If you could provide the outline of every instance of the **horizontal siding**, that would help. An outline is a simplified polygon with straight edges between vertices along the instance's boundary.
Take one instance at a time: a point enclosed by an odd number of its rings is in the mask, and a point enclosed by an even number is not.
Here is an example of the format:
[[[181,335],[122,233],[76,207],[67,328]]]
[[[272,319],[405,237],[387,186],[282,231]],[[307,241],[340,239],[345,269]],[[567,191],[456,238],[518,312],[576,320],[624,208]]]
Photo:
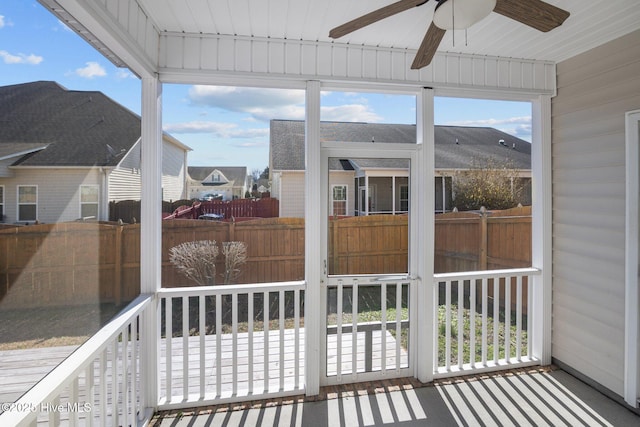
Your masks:
[[[13,223],[17,221],[17,186],[22,185],[36,185],[38,189],[37,210],[37,220],[42,223],[51,223],[71,221],[77,220],[80,216],[80,207],[79,192],[80,185],[101,185],[101,175],[98,168],[92,169],[13,169],[14,176],[10,178],[0,178],[0,185],[4,185],[5,199],[5,223]]]
[[[280,217],[293,217],[304,218],[305,192],[305,185],[304,172],[283,172],[280,179],[281,187],[281,193],[279,198],[280,202],[279,213],[280,211]]]
[[[112,171],[109,176],[109,201],[136,200],[140,200],[141,194],[141,178],[139,170],[119,168]]]
[[[375,47],[348,44],[276,39],[269,39],[222,35],[205,35],[174,33],[163,33],[160,38],[159,69],[161,80],[170,81],[190,75],[211,80],[216,75],[232,76],[249,73],[257,78],[284,77],[290,80],[326,79],[348,81],[356,80],[383,83],[399,83],[427,85],[434,87],[488,89],[505,89],[530,93],[552,94],[555,90],[555,65],[550,62],[438,52],[429,66],[416,71],[410,68],[415,56],[414,50]]]
[[[163,200],[179,200],[185,198],[186,194],[185,181],[185,151],[173,144],[166,141],[163,142],[163,174],[162,178]]]
[[[640,32],[636,32],[558,64],[558,94],[552,101],[553,212],[553,357],[573,368],[617,394],[622,396],[624,383],[624,362],[625,163],[624,113],[640,107]]]

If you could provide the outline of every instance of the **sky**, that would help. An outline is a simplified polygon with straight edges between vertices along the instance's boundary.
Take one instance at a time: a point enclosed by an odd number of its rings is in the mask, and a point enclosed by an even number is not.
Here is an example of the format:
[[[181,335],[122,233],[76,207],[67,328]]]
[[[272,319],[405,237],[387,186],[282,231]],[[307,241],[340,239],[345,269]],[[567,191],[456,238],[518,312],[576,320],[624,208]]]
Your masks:
[[[163,129],[193,149],[188,156],[189,166],[246,166],[248,171],[261,170],[268,166],[269,146],[269,120],[274,119],[304,119],[304,91],[165,84],[163,88]],[[127,69],[117,68],[80,37],[34,0],[3,0],[0,4],[0,86],[43,80],[55,81],[70,90],[100,91],[136,114],[141,114],[141,81]],[[435,123],[441,125],[480,126],[493,127],[527,140],[531,141],[531,107],[529,103],[448,98],[436,98],[435,111]],[[345,92],[323,92],[321,99],[321,120],[414,124],[416,111],[414,96]]]

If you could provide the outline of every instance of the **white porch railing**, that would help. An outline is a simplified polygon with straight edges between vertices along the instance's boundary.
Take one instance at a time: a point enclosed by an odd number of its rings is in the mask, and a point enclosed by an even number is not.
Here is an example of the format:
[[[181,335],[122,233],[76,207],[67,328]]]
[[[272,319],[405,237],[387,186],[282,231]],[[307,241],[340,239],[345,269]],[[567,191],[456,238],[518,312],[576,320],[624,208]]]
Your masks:
[[[140,295],[104,327],[88,340],[16,402],[9,405],[8,410],[0,415],[0,426],[70,425],[105,426],[135,426],[149,420],[153,413],[142,406],[145,401],[140,347],[141,341],[140,330],[146,316],[153,316],[152,296]]]
[[[164,289],[158,290],[161,325],[159,357],[160,385],[159,409],[171,409],[304,393],[304,351],[303,316],[304,281],[287,283],[197,287]]]
[[[434,337],[434,377],[438,378],[539,364],[532,354],[532,309],[531,305],[533,288],[532,276],[541,273],[537,268],[516,269],[439,274],[434,275],[435,308]]]

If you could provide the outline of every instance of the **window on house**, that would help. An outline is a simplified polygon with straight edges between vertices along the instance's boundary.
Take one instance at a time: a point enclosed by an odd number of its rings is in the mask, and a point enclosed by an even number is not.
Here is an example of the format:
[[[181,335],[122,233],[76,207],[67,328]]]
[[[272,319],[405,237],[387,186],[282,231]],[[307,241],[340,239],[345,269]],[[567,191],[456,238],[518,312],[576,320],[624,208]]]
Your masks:
[[[334,185],[332,188],[332,210],[331,214],[334,216],[343,216],[347,215],[347,185]]]
[[[80,218],[92,218],[98,219],[99,211],[99,186],[95,185],[80,185]]]
[[[407,185],[401,185],[400,188],[400,211],[404,212],[408,212],[409,208],[409,186]]]
[[[18,221],[36,221],[37,217],[37,186],[18,186]]]

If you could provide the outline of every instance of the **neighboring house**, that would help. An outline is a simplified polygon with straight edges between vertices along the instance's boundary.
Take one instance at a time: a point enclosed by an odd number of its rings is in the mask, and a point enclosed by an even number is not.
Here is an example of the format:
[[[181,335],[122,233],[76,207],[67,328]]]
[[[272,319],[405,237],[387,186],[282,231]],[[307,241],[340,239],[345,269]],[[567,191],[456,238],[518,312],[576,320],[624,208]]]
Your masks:
[[[188,168],[188,181],[187,185],[188,191],[188,198],[193,199],[200,199],[208,195],[221,196],[225,201],[243,198],[248,190],[250,192],[251,184],[251,178],[247,173],[247,169],[245,166],[235,167],[197,167],[193,166]]]
[[[58,222],[87,218],[108,220],[108,202],[140,198],[140,152],[141,122],[140,117],[101,93],[94,91],[70,91],[54,82],[40,81],[29,83],[0,87],[0,205],[1,219],[6,223]],[[185,196],[186,158],[189,148],[168,134],[163,134],[163,166],[162,185],[165,199],[179,199]]]
[[[435,206],[437,211],[452,210],[452,180],[458,172],[470,170],[492,164],[507,165],[516,171],[517,179],[526,180],[522,204],[530,204],[531,154],[531,143],[493,128],[481,127],[435,126],[435,163],[436,175],[434,187]],[[330,215],[367,215],[375,213],[395,214],[408,212],[409,200],[409,165],[407,160],[358,158],[354,159],[330,159]],[[272,120],[270,127],[270,170],[273,183],[272,195],[280,200],[280,215],[286,217],[304,217],[304,122],[293,120]],[[416,126],[404,124],[353,123],[345,122],[322,122],[320,128],[320,140],[338,142],[405,143],[416,144]]]

